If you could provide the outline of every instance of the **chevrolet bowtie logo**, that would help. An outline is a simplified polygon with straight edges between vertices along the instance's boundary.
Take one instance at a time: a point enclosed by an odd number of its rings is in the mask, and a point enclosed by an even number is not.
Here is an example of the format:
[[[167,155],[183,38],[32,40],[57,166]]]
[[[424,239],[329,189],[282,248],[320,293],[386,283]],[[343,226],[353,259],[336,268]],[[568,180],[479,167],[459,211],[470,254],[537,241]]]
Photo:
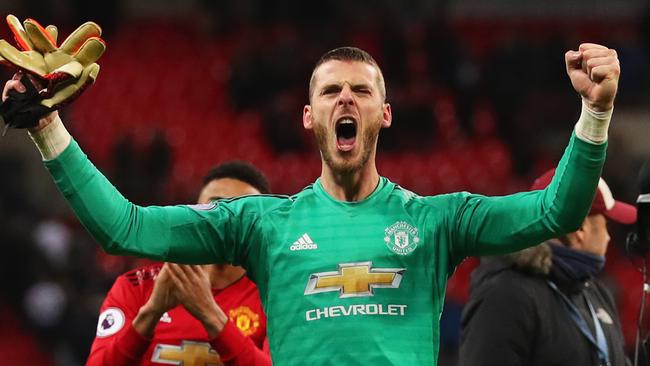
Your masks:
[[[187,341],[183,340],[180,346],[161,344],[157,344],[152,356],[152,361],[159,363],[171,365],[199,366],[206,365],[222,365],[220,358],[216,351],[211,348],[210,344],[203,342]]]
[[[311,274],[305,291],[305,295],[309,295],[318,293],[336,291],[340,292],[339,298],[373,296],[375,288],[398,288],[400,284],[403,274],[406,269],[400,268],[372,268],[372,262],[366,262],[344,263],[338,265],[338,271],[317,273]]]

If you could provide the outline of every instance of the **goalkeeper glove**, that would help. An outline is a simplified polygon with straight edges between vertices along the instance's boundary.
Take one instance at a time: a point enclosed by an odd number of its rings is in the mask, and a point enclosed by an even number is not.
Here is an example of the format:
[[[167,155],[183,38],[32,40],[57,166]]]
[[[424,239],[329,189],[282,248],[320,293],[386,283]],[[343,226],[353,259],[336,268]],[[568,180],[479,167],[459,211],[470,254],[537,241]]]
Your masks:
[[[97,24],[90,22],[85,23],[74,31],[57,49],[56,45],[58,32],[55,26],[42,27],[35,21],[30,19],[26,20],[23,27],[15,16],[9,14],[7,21],[19,46],[24,51],[19,51],[4,40],[0,40],[0,63],[11,66],[28,73],[35,80],[21,79],[27,90],[24,96],[15,91],[9,91],[7,99],[0,106],[0,115],[8,127],[21,128],[35,127],[41,117],[59,108],[75,99],[85,88],[94,82],[99,71],[99,65],[94,62],[105,52],[105,42],[100,38],[101,30]],[[46,88],[39,88],[44,84]],[[35,86],[39,86],[38,91]]]
[[[7,15],[7,22],[22,52],[4,40],[0,40],[0,54],[5,64],[9,64],[34,75],[46,82],[48,87],[71,78],[78,78],[86,67],[92,64],[101,56],[105,49],[105,42],[100,38],[101,28],[93,22],[87,22],[80,26],[63,41],[60,47],[56,47],[56,38],[52,31],[57,27],[49,26],[49,31],[32,19],[24,20],[24,27],[14,15]]]

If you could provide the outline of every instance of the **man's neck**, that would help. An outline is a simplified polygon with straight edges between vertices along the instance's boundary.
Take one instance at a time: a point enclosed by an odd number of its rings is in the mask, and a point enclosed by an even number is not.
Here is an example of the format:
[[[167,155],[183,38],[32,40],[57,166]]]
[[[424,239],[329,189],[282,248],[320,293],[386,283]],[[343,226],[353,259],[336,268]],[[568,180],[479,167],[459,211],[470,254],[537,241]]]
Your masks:
[[[208,270],[212,287],[214,289],[222,289],[230,285],[238,280],[245,275],[246,272],[244,268],[236,266],[225,264],[219,265],[211,265]]]
[[[379,182],[379,175],[374,164],[369,163],[363,168],[354,172],[348,172],[342,173],[333,171],[330,167],[323,163],[321,178],[321,183],[326,192],[334,198],[341,201],[354,202],[363,200],[373,193]]]

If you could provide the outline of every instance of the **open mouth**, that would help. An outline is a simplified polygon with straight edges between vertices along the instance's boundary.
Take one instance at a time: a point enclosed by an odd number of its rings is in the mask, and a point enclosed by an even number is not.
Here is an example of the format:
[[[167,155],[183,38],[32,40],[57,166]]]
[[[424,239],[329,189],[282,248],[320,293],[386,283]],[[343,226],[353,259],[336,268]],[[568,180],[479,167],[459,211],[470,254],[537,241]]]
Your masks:
[[[336,135],[337,141],[337,148],[341,151],[349,151],[353,149],[356,141],[357,131],[357,121],[350,117],[343,117],[337,121],[335,128]]]

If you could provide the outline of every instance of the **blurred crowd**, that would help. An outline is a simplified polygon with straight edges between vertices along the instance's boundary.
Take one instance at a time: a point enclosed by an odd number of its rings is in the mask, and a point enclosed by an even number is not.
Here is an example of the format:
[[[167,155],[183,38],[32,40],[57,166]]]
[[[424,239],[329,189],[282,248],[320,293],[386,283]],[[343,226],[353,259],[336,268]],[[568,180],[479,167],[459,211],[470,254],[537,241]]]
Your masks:
[[[97,85],[64,113],[71,116],[73,134],[87,149],[101,169],[126,197],[139,204],[168,204],[193,202],[202,172],[229,156],[253,161],[269,176],[273,192],[290,193],[316,179],[318,168],[315,151],[311,136],[302,129],[300,114],[307,99],[307,86],[312,67],[322,52],[341,45],[356,45],[374,55],[384,72],[395,119],[394,128],[382,132],[380,146],[390,178],[407,187],[433,173],[447,185],[420,184],[415,191],[425,194],[464,190],[500,195],[527,188],[531,179],[554,164],[579,113],[579,102],[565,74],[563,54],[583,40],[598,41],[618,50],[623,69],[615,113],[629,109],[650,112],[644,104],[650,93],[650,10],[633,19],[501,19],[497,21],[449,16],[450,2],[414,1],[410,8],[392,1],[236,1],[216,2],[204,0],[185,7],[181,17],[125,16],[121,2],[105,1],[97,9],[80,0],[68,2],[74,13],[62,11],[58,2],[27,2],[13,12],[21,18],[32,17],[46,24],[61,22],[65,30],[92,18],[104,27],[108,50]],[[0,348],[0,356],[33,364],[83,365],[95,332],[98,307],[116,276],[144,262],[136,258],[108,256],[101,251],[63,204],[42,172],[35,181],[33,170],[38,161],[26,140],[22,148],[0,150],[0,246],[0,312],[7,321],[0,325],[0,334],[16,334]],[[625,294],[634,291],[640,277],[621,249],[628,228],[615,228],[606,275],[619,298],[627,341],[632,347],[637,297]],[[453,365],[458,341],[458,318],[467,294],[467,282],[476,258],[464,263],[451,280],[442,325],[441,365]],[[628,161],[611,154],[604,172],[618,198],[631,202],[636,194],[635,179],[640,157],[630,155]],[[509,165],[494,185],[480,185],[489,172],[483,171],[480,151],[443,169],[432,156],[463,156],[471,146],[489,141],[485,148],[502,152],[495,165]],[[135,50],[141,45],[164,72],[125,82],[129,85],[116,97],[107,90],[121,85],[120,74],[137,75],[143,62]],[[135,89],[158,88],[166,83],[193,91],[192,97],[160,99],[135,93]],[[184,87],[171,75],[184,56],[196,63],[182,75],[198,76]],[[212,116],[225,120],[213,126],[216,133],[198,140],[188,131],[206,129]],[[448,169],[468,170],[463,164],[478,166],[477,173],[456,181]],[[410,176],[394,171],[413,161],[423,161],[429,172],[414,168]],[[212,54],[201,48],[218,47],[219,59],[202,60]],[[625,144],[612,140],[613,150],[625,156]],[[149,120],[139,120],[139,109],[156,115]],[[178,38],[167,37],[170,31],[184,34]],[[14,138],[20,133],[12,131],[4,140]],[[3,26],[0,38],[10,38]],[[129,113],[121,122],[116,113]],[[3,81],[12,75],[3,69]],[[215,83],[221,91],[201,82]]]

